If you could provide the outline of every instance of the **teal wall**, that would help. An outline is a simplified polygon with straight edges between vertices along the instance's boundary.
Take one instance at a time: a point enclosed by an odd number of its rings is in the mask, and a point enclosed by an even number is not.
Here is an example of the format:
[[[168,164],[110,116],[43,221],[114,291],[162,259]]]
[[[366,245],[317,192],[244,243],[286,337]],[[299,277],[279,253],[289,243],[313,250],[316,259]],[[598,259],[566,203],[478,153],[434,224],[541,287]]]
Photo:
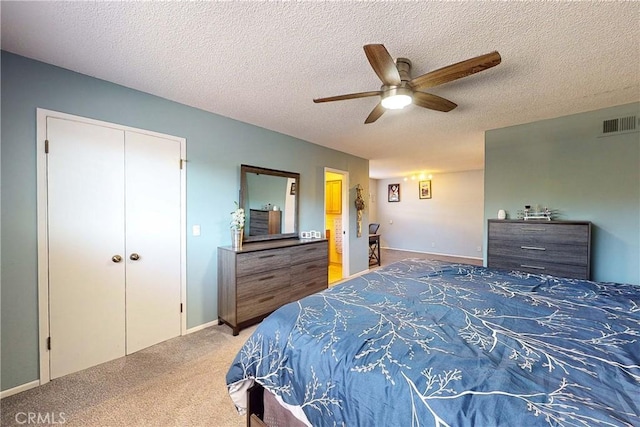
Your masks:
[[[506,209],[512,218],[526,205],[539,205],[559,210],[561,220],[587,220],[592,222],[592,280],[640,284],[640,132],[600,137],[603,120],[634,115],[640,116],[640,102],[615,107],[489,131],[485,134],[485,219],[496,218],[498,209]]]
[[[348,171],[353,185],[360,183],[368,191],[369,164],[367,160],[316,145],[291,137],[127,88],[2,51],[1,66],[1,138],[1,219],[1,389],[6,390],[38,379],[38,334],[36,202],[36,108],[43,108],[187,138],[187,327],[191,328],[217,319],[217,246],[230,244],[229,215],[238,197],[240,163],[301,173],[299,220],[301,230],[323,229],[324,166]],[[367,242],[352,235],[350,239],[350,272],[355,273],[368,268]],[[202,235],[194,238],[189,232],[194,224],[201,225]],[[350,189],[350,199],[355,200],[355,190]],[[355,208],[351,220],[355,225]]]

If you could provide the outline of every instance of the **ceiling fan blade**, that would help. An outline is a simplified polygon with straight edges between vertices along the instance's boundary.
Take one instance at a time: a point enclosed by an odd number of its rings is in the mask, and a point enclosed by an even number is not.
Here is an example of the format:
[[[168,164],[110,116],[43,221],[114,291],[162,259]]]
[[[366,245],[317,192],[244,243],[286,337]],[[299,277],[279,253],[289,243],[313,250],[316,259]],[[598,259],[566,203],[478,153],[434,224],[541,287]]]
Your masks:
[[[391,86],[397,86],[401,84],[401,78],[395,63],[383,44],[370,44],[364,46],[365,53],[373,69],[384,84]]]
[[[500,54],[496,51],[473,58],[435,70],[415,78],[409,82],[411,87],[423,89],[439,85],[480,72],[500,64],[501,60]]]
[[[381,103],[378,103],[375,108],[374,108],[366,119],[364,123],[367,124],[375,122],[385,111],[385,109],[382,105]]]
[[[367,97],[378,96],[381,94],[381,91],[370,91],[368,92],[364,92],[341,95],[323,98],[317,98],[313,99],[313,103],[318,103],[336,101],[361,98]]]
[[[430,109],[439,111],[446,112],[450,111],[457,107],[457,104],[436,95],[417,91],[413,93],[413,104],[422,107]]]

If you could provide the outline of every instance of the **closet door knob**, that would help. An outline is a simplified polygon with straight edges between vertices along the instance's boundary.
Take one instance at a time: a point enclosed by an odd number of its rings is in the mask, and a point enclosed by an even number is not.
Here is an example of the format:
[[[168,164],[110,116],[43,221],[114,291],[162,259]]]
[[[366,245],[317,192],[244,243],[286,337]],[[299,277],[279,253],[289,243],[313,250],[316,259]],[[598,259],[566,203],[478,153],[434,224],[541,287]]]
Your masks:
[[[122,261],[122,257],[119,255],[114,255],[111,259],[114,263],[118,263]]]
[[[139,260],[140,257],[139,254],[135,253],[133,253],[130,255],[130,259],[133,261],[135,261]]]

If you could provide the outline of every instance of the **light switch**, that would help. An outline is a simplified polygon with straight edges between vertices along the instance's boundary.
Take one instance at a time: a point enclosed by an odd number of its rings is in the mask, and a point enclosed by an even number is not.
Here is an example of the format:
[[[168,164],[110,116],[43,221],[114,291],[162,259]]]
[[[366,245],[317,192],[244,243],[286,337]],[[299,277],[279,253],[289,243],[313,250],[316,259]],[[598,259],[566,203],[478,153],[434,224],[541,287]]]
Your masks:
[[[201,232],[201,228],[200,225],[193,225],[192,230],[192,235],[195,236],[200,236]]]

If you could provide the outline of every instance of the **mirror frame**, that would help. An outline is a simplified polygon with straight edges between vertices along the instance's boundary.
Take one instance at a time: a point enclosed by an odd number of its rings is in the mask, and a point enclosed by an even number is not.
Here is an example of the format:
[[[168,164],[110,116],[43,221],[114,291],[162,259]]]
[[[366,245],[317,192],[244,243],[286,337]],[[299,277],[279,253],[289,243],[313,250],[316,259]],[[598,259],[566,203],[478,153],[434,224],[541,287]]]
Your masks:
[[[261,174],[295,179],[295,196],[296,200],[295,204],[294,221],[294,232],[290,233],[271,234],[255,236],[249,236],[245,233],[242,241],[249,242],[281,239],[294,238],[298,238],[299,231],[298,228],[298,216],[300,201],[299,195],[300,193],[300,174],[297,173],[241,164],[240,183],[239,205],[244,208],[248,219],[248,214],[249,210],[247,205],[248,201],[244,199],[247,192],[247,173]]]

